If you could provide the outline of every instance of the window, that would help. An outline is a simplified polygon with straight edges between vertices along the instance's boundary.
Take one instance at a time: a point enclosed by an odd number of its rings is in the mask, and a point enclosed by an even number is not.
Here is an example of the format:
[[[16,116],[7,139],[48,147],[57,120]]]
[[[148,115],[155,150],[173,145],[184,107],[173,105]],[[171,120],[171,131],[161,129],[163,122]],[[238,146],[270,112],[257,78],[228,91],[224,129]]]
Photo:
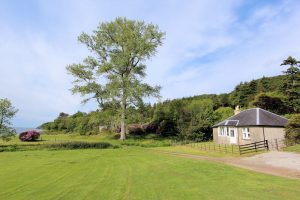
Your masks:
[[[250,139],[251,134],[250,133],[249,128],[243,128],[242,131],[243,139]]]
[[[227,127],[219,127],[219,136],[224,136],[228,135],[227,131]]]
[[[222,127],[219,127],[219,136],[222,136]]]
[[[230,131],[230,137],[235,137],[234,130],[232,128]]]

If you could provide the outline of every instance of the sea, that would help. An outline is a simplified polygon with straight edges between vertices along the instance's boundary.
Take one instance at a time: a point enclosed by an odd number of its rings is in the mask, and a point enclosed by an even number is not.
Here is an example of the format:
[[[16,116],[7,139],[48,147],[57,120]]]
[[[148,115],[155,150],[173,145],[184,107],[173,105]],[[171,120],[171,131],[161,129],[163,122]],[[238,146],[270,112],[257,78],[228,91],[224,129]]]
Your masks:
[[[16,129],[17,134],[19,134],[26,131],[30,130],[34,130],[39,132],[43,131],[41,129],[33,128],[18,127],[14,127],[15,131]]]

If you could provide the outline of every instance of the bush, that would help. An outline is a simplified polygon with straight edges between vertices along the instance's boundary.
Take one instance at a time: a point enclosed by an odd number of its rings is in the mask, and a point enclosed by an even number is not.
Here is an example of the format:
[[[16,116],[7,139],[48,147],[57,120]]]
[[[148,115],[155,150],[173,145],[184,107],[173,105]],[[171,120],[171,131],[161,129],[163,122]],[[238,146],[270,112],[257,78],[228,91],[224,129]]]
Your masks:
[[[130,124],[132,125],[128,125],[128,133],[132,135],[143,135],[145,134],[144,130],[142,126],[138,124]]]
[[[182,138],[182,139],[196,141],[200,142],[201,141],[207,141],[211,139],[212,139],[212,134],[210,130],[208,129],[200,128],[196,126],[194,127],[189,127],[186,131]]]
[[[3,139],[1,140],[8,142],[6,141],[10,141],[14,136],[15,138],[16,132],[15,130],[11,128],[6,126],[2,126],[0,129],[0,139]]]
[[[142,125],[142,127],[145,133],[149,134],[150,133],[156,133],[156,132],[158,128],[158,123],[153,122],[146,124]]]
[[[158,123],[152,122],[151,123],[143,124],[144,125],[136,124],[132,124],[128,125],[128,133],[131,135],[138,136],[142,136],[146,134],[155,133],[156,133],[156,132],[158,128]]]
[[[128,146],[133,146],[148,147],[150,148],[155,147],[159,147],[170,146],[172,145],[171,140],[163,140],[147,139],[143,139],[139,140],[135,139],[128,139],[124,141],[122,141],[121,145]]]
[[[66,142],[62,143],[56,143],[47,145],[47,148],[54,149],[99,149],[114,148],[118,148],[118,146],[110,144],[111,143],[103,142],[94,143],[88,142]]]
[[[36,131],[32,130],[24,132],[23,132],[19,135],[19,139],[22,141],[34,141],[38,140],[39,136],[40,138],[40,133]]]
[[[156,133],[163,137],[176,136],[178,135],[179,131],[177,127],[177,125],[173,120],[169,120],[168,119],[161,121],[157,130]]]
[[[285,130],[286,130],[286,134],[285,137],[289,142],[300,143],[300,114],[294,114],[296,115],[292,115],[287,124]]]

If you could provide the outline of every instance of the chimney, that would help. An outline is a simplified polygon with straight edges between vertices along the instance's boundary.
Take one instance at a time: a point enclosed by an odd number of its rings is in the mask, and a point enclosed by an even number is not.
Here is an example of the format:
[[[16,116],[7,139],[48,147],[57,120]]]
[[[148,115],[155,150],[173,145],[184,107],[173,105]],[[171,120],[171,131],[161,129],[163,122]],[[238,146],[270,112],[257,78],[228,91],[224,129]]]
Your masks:
[[[236,115],[240,113],[240,106],[238,104],[235,108],[234,113],[234,115]]]

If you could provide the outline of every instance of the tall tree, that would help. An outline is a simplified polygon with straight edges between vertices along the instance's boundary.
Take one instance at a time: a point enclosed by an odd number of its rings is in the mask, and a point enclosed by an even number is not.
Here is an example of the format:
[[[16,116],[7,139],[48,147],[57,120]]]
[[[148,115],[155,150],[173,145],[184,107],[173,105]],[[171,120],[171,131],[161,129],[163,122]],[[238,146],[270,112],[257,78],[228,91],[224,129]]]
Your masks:
[[[289,66],[287,70],[282,73],[284,73],[288,76],[283,84],[283,86],[286,96],[287,94],[288,99],[287,103],[288,103],[290,107],[292,107],[294,112],[300,112],[300,65],[300,61],[298,61],[294,58],[290,56],[285,60],[284,60],[282,64],[280,65],[287,65]]]
[[[12,106],[11,102],[7,99],[0,99],[0,138],[4,140],[8,140],[13,136],[15,135],[15,131],[14,129],[10,127],[11,123],[11,119],[14,117],[18,110]]]
[[[299,79],[299,75],[300,71],[299,67],[300,61],[298,61],[294,58],[290,56],[280,64],[282,65],[280,66],[284,65],[288,65],[289,67],[286,71],[282,71],[287,75],[288,75],[291,81],[292,81],[292,85],[295,85],[297,80]]]
[[[146,75],[145,70],[146,68],[145,61],[154,56],[158,48],[162,43],[165,33],[161,32],[157,26],[152,24],[146,24],[142,21],[129,20],[125,18],[116,18],[113,22],[101,23],[91,36],[83,32],[79,37],[79,41],[87,46],[87,47],[94,55],[88,57],[80,64],[68,65],[67,70],[75,77],[74,86],[71,92],[78,93],[84,96],[90,95],[84,102],[95,98],[102,109],[107,103],[117,105],[120,114],[121,134],[120,139],[125,139],[126,131],[126,126],[127,108],[131,105],[136,105],[143,101],[143,97],[150,96],[159,97],[159,93],[160,87],[157,86],[153,87],[143,82],[143,79]]]

